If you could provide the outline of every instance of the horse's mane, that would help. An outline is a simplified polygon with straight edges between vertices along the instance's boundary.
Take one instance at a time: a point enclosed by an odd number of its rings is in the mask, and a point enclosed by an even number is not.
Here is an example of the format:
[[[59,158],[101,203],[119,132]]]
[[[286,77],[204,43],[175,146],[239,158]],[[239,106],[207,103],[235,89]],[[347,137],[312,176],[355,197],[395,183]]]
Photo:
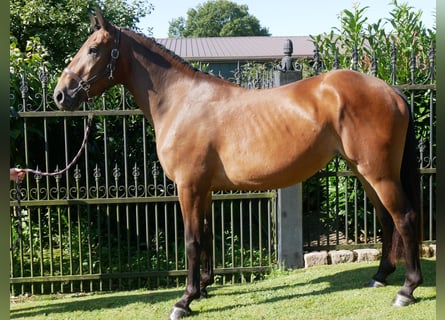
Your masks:
[[[162,53],[167,56],[169,56],[172,60],[177,62],[186,69],[190,70],[190,71],[204,74],[208,75],[212,77],[219,78],[213,74],[199,70],[192,65],[183,58],[171,50],[170,50],[163,45],[156,41],[156,39],[152,37],[148,37],[148,36],[142,33],[134,31],[134,30],[128,28],[124,28],[121,30],[125,30],[142,38],[152,46],[153,46],[158,49]]]

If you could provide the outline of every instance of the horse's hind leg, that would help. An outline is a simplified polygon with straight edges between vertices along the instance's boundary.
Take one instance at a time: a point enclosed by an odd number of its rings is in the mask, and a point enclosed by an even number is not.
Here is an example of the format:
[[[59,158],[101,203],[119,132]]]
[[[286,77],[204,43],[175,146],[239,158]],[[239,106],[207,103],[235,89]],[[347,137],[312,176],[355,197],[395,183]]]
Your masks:
[[[386,286],[387,282],[386,281],[387,277],[394,272],[396,268],[394,259],[392,259],[390,255],[392,250],[392,241],[394,230],[394,224],[392,218],[386,209],[382,204],[377,194],[367,181],[360,176],[357,171],[351,163],[349,163],[349,167],[355,171],[365,191],[367,196],[373,204],[379,221],[382,228],[382,253],[377,273],[372,277],[367,286],[374,287],[381,287]]]
[[[422,280],[419,252],[419,235],[418,222],[415,211],[408,202],[400,185],[396,186],[392,182],[382,183],[380,189],[383,189],[381,197],[383,203],[385,203],[393,218],[397,234],[395,240],[398,243],[397,237],[400,236],[402,244],[394,243],[393,246],[403,245],[403,250],[405,254],[406,269],[405,281],[404,285],[395,300],[393,305],[405,305],[414,302],[413,291],[421,284]]]
[[[405,283],[393,302],[393,305],[402,306],[410,304],[414,302],[413,291],[421,284],[422,280],[419,251],[418,222],[414,210],[410,204],[399,180],[395,178],[383,178],[374,180],[364,177],[372,186],[378,196],[381,203],[390,215],[394,224],[394,236],[390,239],[385,239],[391,241],[391,254],[387,250],[384,255],[390,254],[389,259],[382,260],[379,271],[375,277],[381,276],[385,276],[385,272],[390,271],[397,256],[390,257],[396,255],[399,250],[403,251],[406,264],[406,268]],[[388,230],[385,237],[389,237],[390,233]],[[390,246],[386,245],[384,249],[388,250]],[[384,214],[383,219],[388,219]]]

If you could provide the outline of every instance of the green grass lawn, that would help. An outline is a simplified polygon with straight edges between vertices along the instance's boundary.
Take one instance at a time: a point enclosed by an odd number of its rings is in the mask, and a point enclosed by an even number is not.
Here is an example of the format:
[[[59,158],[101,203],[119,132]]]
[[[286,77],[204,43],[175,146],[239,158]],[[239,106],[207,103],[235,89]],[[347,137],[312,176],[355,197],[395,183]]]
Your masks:
[[[429,320],[436,319],[436,259],[422,259],[424,282],[415,292],[418,303],[404,308],[391,307],[391,301],[403,283],[405,268],[401,265],[388,280],[389,284],[386,288],[369,288],[363,287],[376,270],[378,263],[355,263],[317,267],[286,272],[275,271],[264,280],[249,284],[242,284],[219,286],[211,286],[209,290],[211,297],[191,304],[193,314],[187,319],[312,319],[316,320],[331,319],[380,319],[403,320],[416,319]],[[167,319],[172,306],[179,299],[183,292],[183,288],[151,291],[142,290],[112,293],[99,293],[80,295],[63,295],[33,296],[11,304],[10,311],[10,319],[46,319],[57,320],[61,319],[112,320]]]

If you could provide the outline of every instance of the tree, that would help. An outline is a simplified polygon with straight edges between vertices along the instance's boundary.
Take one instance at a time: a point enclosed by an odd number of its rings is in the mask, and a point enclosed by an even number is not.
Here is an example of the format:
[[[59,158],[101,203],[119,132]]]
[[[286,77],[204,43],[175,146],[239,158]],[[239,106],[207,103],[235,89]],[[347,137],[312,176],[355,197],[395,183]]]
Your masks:
[[[189,9],[187,13],[187,19],[180,17],[171,21],[169,27],[169,37],[213,37],[236,36],[270,36],[268,29],[261,26],[257,18],[249,14],[247,5],[239,5],[233,2],[226,0],[211,0],[203,4],[198,5],[195,9]]]
[[[145,0],[134,0],[131,4],[124,0],[105,0],[101,1],[91,0],[80,0],[76,1],[64,0],[10,0],[10,42],[13,46],[16,53],[20,52],[24,53],[31,50],[31,43],[42,48],[41,53],[45,52],[45,58],[49,58],[55,67],[60,68],[66,64],[66,60],[74,54],[86,39],[90,32],[90,24],[88,13],[93,11],[95,7],[100,7],[109,20],[121,26],[128,27],[135,29],[139,19],[150,13],[153,6]]]

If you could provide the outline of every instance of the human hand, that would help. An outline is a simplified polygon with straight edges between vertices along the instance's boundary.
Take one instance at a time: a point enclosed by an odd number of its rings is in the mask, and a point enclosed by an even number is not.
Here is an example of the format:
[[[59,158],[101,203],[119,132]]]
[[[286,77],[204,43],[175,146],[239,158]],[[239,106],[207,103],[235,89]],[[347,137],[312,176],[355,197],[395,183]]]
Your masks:
[[[10,168],[10,180],[13,181],[23,181],[23,180],[25,176],[25,171],[22,170],[18,168]]]

